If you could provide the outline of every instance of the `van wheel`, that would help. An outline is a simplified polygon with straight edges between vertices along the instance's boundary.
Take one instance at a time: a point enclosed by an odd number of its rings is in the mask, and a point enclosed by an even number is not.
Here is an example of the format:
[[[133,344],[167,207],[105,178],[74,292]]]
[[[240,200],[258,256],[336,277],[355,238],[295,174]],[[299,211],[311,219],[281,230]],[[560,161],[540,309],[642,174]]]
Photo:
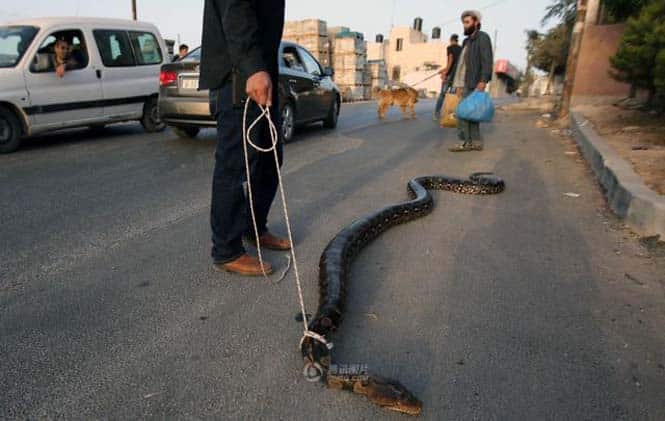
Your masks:
[[[140,121],[145,130],[150,133],[159,132],[163,131],[166,127],[166,124],[160,118],[157,98],[149,98],[144,105],[143,116]]]
[[[194,138],[198,135],[200,131],[200,127],[190,126],[176,126],[172,127],[172,129],[177,136],[181,138]]]
[[[14,113],[3,107],[0,107],[0,153],[10,153],[15,151],[20,147],[22,131],[20,122]]]

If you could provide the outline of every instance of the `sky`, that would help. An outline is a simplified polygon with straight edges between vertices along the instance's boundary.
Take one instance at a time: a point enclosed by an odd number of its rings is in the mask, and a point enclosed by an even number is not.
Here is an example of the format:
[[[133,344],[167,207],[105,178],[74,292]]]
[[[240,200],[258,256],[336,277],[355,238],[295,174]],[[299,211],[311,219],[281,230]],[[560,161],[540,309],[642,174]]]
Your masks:
[[[423,31],[429,34],[434,26],[442,27],[445,40],[453,33],[462,33],[459,16],[465,9],[477,9],[483,11],[483,29],[493,37],[497,36],[497,58],[506,58],[519,67],[524,68],[526,64],[524,30],[529,29],[541,29],[540,22],[546,8],[553,0],[335,0],[329,1],[287,0],[287,19],[320,18],[327,21],[329,26],[347,26],[354,30],[364,33],[367,40],[374,40],[376,33],[389,34],[390,26],[412,25],[414,18],[419,16],[424,19]],[[49,16],[98,16],[122,18],[131,18],[131,0],[27,0],[11,2],[4,0],[0,6],[0,23],[18,19]],[[203,0],[137,0],[139,19],[156,24],[164,37],[198,47],[200,41]]]

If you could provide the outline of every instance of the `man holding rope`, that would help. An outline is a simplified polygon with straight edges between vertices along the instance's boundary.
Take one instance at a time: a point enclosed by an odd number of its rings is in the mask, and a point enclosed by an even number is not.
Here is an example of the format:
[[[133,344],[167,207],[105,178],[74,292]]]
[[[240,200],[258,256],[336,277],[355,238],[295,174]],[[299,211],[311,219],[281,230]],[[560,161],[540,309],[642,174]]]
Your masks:
[[[236,273],[247,276],[261,276],[272,271],[272,267],[247,254],[242,242],[244,237],[251,242],[255,238],[248,197],[245,192],[246,172],[243,144],[243,121],[244,101],[252,100],[246,117],[249,122],[253,121],[262,113],[257,105],[269,107],[272,119],[278,119],[278,53],[284,24],[285,0],[205,0],[203,24],[200,89],[210,89],[210,109],[217,122],[217,143],[211,205],[212,252],[214,270]],[[249,152],[249,163],[253,187],[253,201],[260,246],[267,249],[290,250],[291,243],[270,233],[267,227],[267,217],[278,187],[278,174],[273,153],[264,153],[251,148]],[[252,131],[251,136],[256,145],[266,149],[272,146],[267,120],[263,119]],[[282,161],[282,141],[276,145],[280,166]],[[280,128],[278,120],[273,122]]]

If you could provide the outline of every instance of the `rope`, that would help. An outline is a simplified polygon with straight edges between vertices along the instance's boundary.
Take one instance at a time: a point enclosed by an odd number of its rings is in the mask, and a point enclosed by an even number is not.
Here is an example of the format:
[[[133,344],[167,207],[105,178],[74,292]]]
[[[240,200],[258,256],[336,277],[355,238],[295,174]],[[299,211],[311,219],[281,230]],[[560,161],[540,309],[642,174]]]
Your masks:
[[[332,343],[328,343],[324,337],[308,329],[309,324],[306,311],[296,256],[290,220],[287,207],[286,198],[277,149],[279,135],[271,116],[269,107],[264,107],[257,104],[262,113],[247,127],[247,118],[251,99],[248,98],[245,102],[245,106],[243,116],[243,144],[250,209],[258,254],[259,260],[264,277],[268,279],[264,264],[254,207],[248,149],[248,144],[257,151],[264,153],[273,152],[279,187],[288,237],[291,247],[291,258],[294,270],[296,280],[297,290],[303,322],[303,336],[300,342],[301,346],[306,337],[310,337],[324,344],[328,349],[332,349]],[[271,146],[267,148],[263,148],[255,144],[251,138],[251,130],[265,117],[268,122],[269,131],[271,138]]]

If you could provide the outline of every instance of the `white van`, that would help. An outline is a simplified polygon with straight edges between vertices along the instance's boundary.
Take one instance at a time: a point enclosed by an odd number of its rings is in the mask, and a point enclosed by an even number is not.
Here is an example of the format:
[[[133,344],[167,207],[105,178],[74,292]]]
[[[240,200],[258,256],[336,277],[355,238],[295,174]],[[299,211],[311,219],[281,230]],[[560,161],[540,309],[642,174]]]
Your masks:
[[[155,25],[133,21],[76,17],[35,19],[15,22],[0,26],[0,153],[12,152],[18,148],[22,137],[41,132],[65,128],[86,126],[97,128],[113,122],[139,120],[148,132],[163,130],[165,126],[160,120],[157,106],[160,66],[169,61],[166,45]]]

